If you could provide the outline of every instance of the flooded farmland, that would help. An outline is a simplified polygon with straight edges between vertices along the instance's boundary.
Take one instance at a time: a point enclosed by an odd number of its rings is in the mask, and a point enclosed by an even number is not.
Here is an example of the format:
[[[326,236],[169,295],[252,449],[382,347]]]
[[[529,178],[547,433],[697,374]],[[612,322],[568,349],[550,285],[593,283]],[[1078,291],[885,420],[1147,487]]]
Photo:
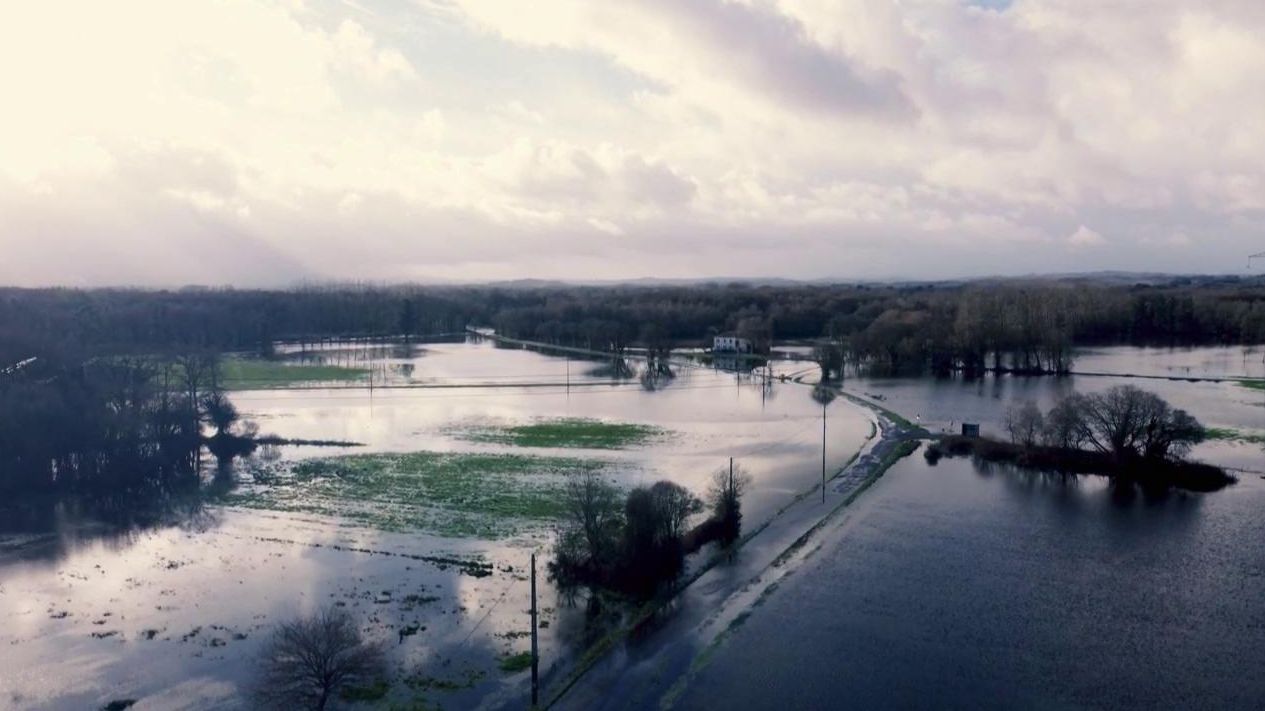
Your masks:
[[[240,364],[233,402],[262,432],[325,445],[268,446],[226,468],[207,463],[205,495],[154,517],[117,522],[85,518],[66,505],[10,522],[0,541],[0,648],[5,664],[0,703],[23,709],[90,708],[136,700],[136,708],[246,708],[261,645],[279,622],[330,605],[350,611],[368,637],[388,645],[391,682],[357,703],[422,708],[515,707],[527,698],[529,555],[540,554],[542,679],[559,685],[591,643],[617,622],[617,612],[556,589],[545,574],[566,477],[589,469],[625,488],[668,478],[702,495],[712,474],[734,458],[754,479],[744,504],[746,526],[757,528],[817,484],[821,476],[822,406],[810,396],[816,367],[802,361],[773,361],[767,378],[679,362],[673,379],[648,385],[635,376],[616,378],[606,362],[475,342],[282,349],[279,362]],[[1046,408],[1062,393],[1136,381],[1213,425],[1242,436],[1200,444],[1195,457],[1248,471],[1261,468],[1261,447],[1252,438],[1265,430],[1261,393],[1226,379],[1255,374],[1252,358],[1221,352],[1133,353],[1157,379],[1128,378],[1129,350],[1085,355],[1102,374],[1061,377],[849,378],[844,388],[935,430],[972,420],[999,434],[1006,406],[1032,398]],[[841,398],[827,408],[827,467],[835,472],[872,436],[872,413]],[[1254,495],[1259,483],[1254,480],[1227,493],[1181,495],[1198,518],[1200,497]],[[924,464],[919,456],[898,466],[888,477],[910,478]],[[1091,477],[1072,490],[1079,498],[1104,486]],[[905,495],[901,484],[883,488],[885,500]],[[692,569],[708,563],[706,548],[688,562]],[[1031,493],[1037,499],[1062,495],[1047,486]],[[1008,481],[1019,474],[997,472],[988,481]],[[312,366],[320,380],[305,381],[301,371]],[[962,469],[960,461],[942,463],[942,472]],[[975,486],[969,478],[953,485],[965,492]],[[266,378],[269,387],[251,387],[250,378]],[[1153,509],[1135,507],[1134,516],[1151,517]]]
[[[755,480],[743,505],[749,525],[756,525],[821,479],[821,408],[804,385],[681,366],[675,379],[652,391],[635,379],[615,381],[600,370],[604,364],[479,343],[429,344],[409,349],[298,354],[286,362],[354,369],[356,379],[315,387],[238,390],[232,401],[261,431],[294,439],[353,442],[359,446],[266,447],[226,471],[207,470],[216,493],[163,519],[124,527],[79,518],[66,506],[11,523],[0,540],[0,652],[5,662],[0,701],[15,708],[85,708],[138,699],[138,708],[222,708],[245,704],[261,643],[279,621],[331,604],[352,611],[369,637],[389,643],[393,680],[382,702],[462,708],[525,698],[525,674],[512,660],[527,649],[528,559],[540,552],[542,671],[569,664],[594,633],[584,601],[558,594],[544,575],[555,523],[548,503],[569,472],[592,467],[624,488],[668,478],[702,494],[712,472],[735,459]],[[836,470],[872,433],[866,413],[841,402],[828,408],[828,466]],[[380,487],[328,488],[356,466]],[[574,430],[589,433],[589,441],[557,436]],[[789,373],[803,364],[781,363],[774,368]],[[376,372],[373,389],[360,377]],[[326,369],[320,378],[345,375]],[[456,480],[458,491],[438,484]],[[493,496],[508,488],[515,498]]]

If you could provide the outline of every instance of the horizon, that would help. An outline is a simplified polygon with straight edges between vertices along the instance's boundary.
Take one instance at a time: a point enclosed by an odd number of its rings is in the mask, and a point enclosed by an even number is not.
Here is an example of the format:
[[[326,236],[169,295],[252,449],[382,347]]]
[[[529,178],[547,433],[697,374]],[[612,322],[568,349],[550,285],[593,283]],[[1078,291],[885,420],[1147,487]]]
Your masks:
[[[219,3],[131,0],[106,6],[53,3],[21,6],[0,31],[0,75],[12,108],[0,120],[0,284],[76,287],[210,283],[252,288],[335,281],[482,283],[530,278],[549,280],[734,279],[928,281],[1100,271],[1242,274],[1245,257],[1265,249],[1265,143],[1254,129],[1265,117],[1265,15],[1254,2],[1222,0],[1193,7],[1174,1],[1087,7],[1067,0],[944,0],[899,7],[848,0],[669,3],[542,2],[528,16],[488,0],[395,3],[328,0]]]
[[[701,287],[726,285],[792,287],[834,287],[857,286],[897,288],[911,286],[949,286],[1004,282],[1100,282],[1105,285],[1123,285],[1144,284],[1164,286],[1180,280],[1196,280],[1202,282],[1236,281],[1246,284],[1265,283],[1265,274],[1153,272],[1135,272],[1115,270],[1098,270],[1082,272],[1007,274],[987,274],[969,277],[917,278],[890,277],[840,278],[830,277],[797,279],[792,277],[762,276],[721,276],[686,278],[672,278],[641,276],[618,279],[552,279],[527,277],[487,280],[436,280],[398,281],[365,279],[361,280],[308,280],[286,283],[251,285],[238,285],[230,283],[188,283],[146,284],[106,283],[93,285],[49,284],[32,285],[0,284],[0,289],[34,290],[131,291],[170,292],[205,290],[210,291],[224,290],[294,292],[313,289],[355,289],[380,290],[461,287],[486,288],[530,288]]]

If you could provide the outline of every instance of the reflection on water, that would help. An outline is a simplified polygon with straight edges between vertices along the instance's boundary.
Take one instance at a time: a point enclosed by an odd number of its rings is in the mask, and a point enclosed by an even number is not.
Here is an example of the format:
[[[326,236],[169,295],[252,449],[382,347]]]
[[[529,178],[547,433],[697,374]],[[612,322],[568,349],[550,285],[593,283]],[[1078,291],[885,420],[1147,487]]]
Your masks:
[[[327,603],[344,604],[363,622],[367,636],[390,643],[393,664],[404,676],[392,687],[393,701],[407,705],[418,693],[458,709],[514,691],[522,676],[508,676],[497,667],[498,657],[524,651],[528,586],[525,566],[530,552],[541,553],[542,649],[546,679],[563,674],[568,653],[600,634],[616,610],[584,595],[567,599],[543,575],[551,541],[548,525],[500,542],[409,533],[394,534],[352,526],[334,516],[223,508],[207,502],[234,485],[234,469],[209,463],[198,496],[153,509],[123,500],[118,507],[47,507],[10,520],[0,536],[0,645],[10,661],[0,704],[26,708],[98,708],[115,699],[143,697],[152,707],[233,708],[251,677],[253,655],[276,621]],[[505,444],[466,441],[453,434],[454,425],[520,424],[549,418],[587,418],[654,425],[670,434],[647,448],[596,451],[535,448],[529,454],[598,457],[615,461],[627,486],[668,478],[701,492],[713,470],[735,457],[758,478],[744,507],[748,521],[757,523],[817,482],[820,475],[821,409],[804,386],[774,381],[772,391],[764,379],[684,366],[652,390],[635,380],[615,385],[584,372],[598,363],[479,343],[430,343],[405,349],[360,344],[346,353],[319,353],[321,363],[383,369],[422,385],[478,384],[471,388],[307,389],[235,392],[232,401],[266,432],[297,439],[363,442],[365,447],[260,447],[252,459],[281,465],[288,460],[364,452],[445,451],[504,452]],[[828,460],[841,465],[869,434],[868,419],[856,409],[831,406]]]
[[[162,499],[155,508],[128,501],[50,505],[0,519],[0,645],[9,663],[0,706],[93,709],[115,698],[144,697],[156,707],[228,708],[251,672],[251,656],[276,619],[338,601],[365,620],[369,635],[393,643],[393,661],[422,688],[455,685],[442,699],[457,708],[514,688],[496,666],[496,656],[523,651],[527,587],[524,565],[530,551],[548,552],[547,530],[500,543],[367,530],[327,517],[217,508],[204,501],[233,485],[232,470],[211,468],[195,497]],[[880,531],[832,560],[846,571],[820,570],[799,577],[858,598],[776,615],[778,622],[805,620],[806,651],[839,660],[836,637],[811,639],[849,608],[876,615],[867,606],[895,592],[877,619],[848,624],[917,644],[928,628],[953,632],[940,643],[974,659],[1001,643],[1011,655],[1026,655],[1022,637],[997,641],[986,632],[994,623],[1024,627],[1027,612],[1045,615],[1101,598],[1130,599],[1149,589],[1172,592],[1156,570],[1187,570],[1212,582],[1191,593],[1212,600],[1262,566],[1229,541],[1260,541],[1263,531],[1243,528],[1264,506],[1255,480],[1213,495],[1156,496],[1110,487],[1105,479],[968,468],[966,461],[943,462],[889,491],[859,529]],[[503,445],[463,442],[450,434],[453,424],[522,423],[544,418],[574,417],[653,424],[673,435],[645,449],[599,453],[625,465],[630,486],[667,478],[701,492],[711,472],[734,455],[757,479],[744,506],[748,523],[762,520],[816,482],[820,474],[822,404],[805,388],[777,377],[804,370],[804,364],[775,361],[756,373],[681,366],[670,380],[645,389],[638,380],[614,386],[584,371],[599,363],[477,343],[430,343],[419,346],[360,344],[346,353],[314,353],[321,363],[388,368],[391,378],[427,385],[510,384],[524,387],[249,391],[232,397],[245,416],[288,438],[364,442],[365,448],[261,448],[253,457],[271,461],[358,452],[433,450],[505,451]],[[849,390],[885,393],[888,407],[930,425],[968,419],[997,430],[1008,402],[1031,398],[1046,406],[1068,389],[1106,389],[1124,378],[1000,378],[973,381],[921,379],[848,380]],[[1142,382],[1209,424],[1265,428],[1264,396],[1228,383]],[[564,597],[542,578],[544,656],[554,662],[595,634],[604,613],[592,597]],[[830,462],[843,463],[869,433],[869,421],[852,407],[828,404]],[[852,652],[892,663],[890,673],[873,675],[894,684],[920,667],[863,645]],[[496,572],[475,578],[435,559],[479,557]],[[923,618],[922,627],[882,625],[928,606],[949,623]],[[1044,579],[1054,580],[1065,599],[1028,599]],[[926,657],[956,669],[954,660],[934,644]],[[980,600],[995,600],[1003,592],[1001,610],[979,609]],[[1023,559],[1008,570],[998,547]],[[1075,623],[1111,625],[1111,613]],[[1217,463],[1247,455],[1228,447]],[[1147,650],[1162,649],[1146,631]],[[887,524],[877,515],[897,509]],[[544,448],[539,454],[575,454]],[[842,697],[819,698],[825,707]],[[917,455],[900,466],[919,466]],[[1242,604],[1233,591],[1228,607]]]
[[[962,422],[980,423],[984,435],[1005,438],[1005,409],[1016,403],[1032,401],[1045,411],[1070,392],[1098,393],[1119,385],[1132,385],[1157,394],[1176,408],[1187,410],[1206,426],[1265,434],[1265,392],[1249,389],[1229,380],[1221,382],[1131,378],[1130,373],[1168,375],[1175,371],[1190,372],[1189,377],[1262,376],[1261,349],[1223,348],[1153,349],[1119,347],[1094,350],[1080,356],[1075,370],[1090,370],[1121,375],[1095,376],[1081,375],[1032,377],[1007,375],[932,377],[849,378],[844,388],[856,393],[882,396],[883,405],[919,422],[933,431],[958,431]],[[1192,458],[1227,467],[1260,470],[1265,459],[1260,445],[1212,441],[1194,447]]]
[[[218,513],[205,505],[234,487],[232,471],[217,467],[215,474],[204,480],[191,474],[179,480],[145,490],[122,493],[85,491],[74,496],[49,497],[42,496],[4,502],[0,507],[0,568],[15,561],[54,563],[77,551],[101,542],[107,549],[117,550],[125,547],[145,532],[175,526],[192,531],[206,530],[218,523]]]
[[[1105,478],[1042,475],[1001,466],[979,469],[968,459],[943,460],[934,468],[915,455],[896,465],[859,504],[818,555],[783,584],[714,656],[679,702],[680,707],[828,708],[843,699],[856,708],[1202,708],[1255,709],[1265,697],[1265,678],[1246,669],[1265,644],[1265,485],[1258,477],[1210,495],[1176,491],[1161,495],[1112,486]]]

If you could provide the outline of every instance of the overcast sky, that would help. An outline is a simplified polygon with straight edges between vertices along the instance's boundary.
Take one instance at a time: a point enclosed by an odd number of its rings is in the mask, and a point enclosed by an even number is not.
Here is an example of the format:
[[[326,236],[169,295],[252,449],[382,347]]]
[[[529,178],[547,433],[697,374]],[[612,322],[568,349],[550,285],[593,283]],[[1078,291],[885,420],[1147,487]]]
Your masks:
[[[1265,6],[1261,0],[564,0],[58,1],[5,4],[0,30],[0,284],[283,285],[315,280],[403,281],[734,276],[916,278],[1102,270],[1245,273],[1246,254],[1265,250]]]

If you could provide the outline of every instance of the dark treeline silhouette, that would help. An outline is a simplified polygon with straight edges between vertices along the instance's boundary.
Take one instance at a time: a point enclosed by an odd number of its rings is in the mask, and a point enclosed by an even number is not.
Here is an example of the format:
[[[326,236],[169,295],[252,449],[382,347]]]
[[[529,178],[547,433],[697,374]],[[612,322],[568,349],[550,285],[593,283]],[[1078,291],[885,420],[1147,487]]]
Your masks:
[[[728,546],[738,539],[741,527],[741,497],[749,479],[743,472],[733,469],[717,472],[706,496],[711,515],[693,529],[686,526],[692,516],[704,511],[704,502],[682,486],[666,480],[630,490],[626,495],[591,471],[568,482],[566,500],[568,516],[558,538],[554,559],[550,564],[551,575],[564,588],[587,585],[643,597],[656,593],[662,584],[674,580],[684,567],[684,556],[713,541]]]
[[[911,286],[706,284],[683,286],[575,286],[329,287],[278,291],[193,289],[175,291],[32,289],[0,289],[0,368],[50,351],[84,359],[101,354],[190,350],[266,350],[273,340],[357,336],[418,336],[458,332],[469,324],[490,325],[509,336],[618,352],[635,343],[661,349],[670,344],[704,344],[714,333],[733,332],[765,348],[771,340],[827,338],[855,361],[897,371],[1002,368],[1037,371],[1065,369],[1071,346],[1115,344],[1193,345],[1265,342],[1265,284],[1231,279],[1192,282],[1175,279],[1164,285],[1115,286],[1091,281],[1024,280]]]
[[[45,356],[0,379],[0,492],[34,494],[57,492],[106,493],[134,501],[199,486],[198,463],[204,445],[219,458],[231,457],[251,449],[253,430],[233,431],[238,419],[236,410],[219,389],[217,356],[211,352],[185,354],[167,359],[126,356],[95,357],[79,364]]]

